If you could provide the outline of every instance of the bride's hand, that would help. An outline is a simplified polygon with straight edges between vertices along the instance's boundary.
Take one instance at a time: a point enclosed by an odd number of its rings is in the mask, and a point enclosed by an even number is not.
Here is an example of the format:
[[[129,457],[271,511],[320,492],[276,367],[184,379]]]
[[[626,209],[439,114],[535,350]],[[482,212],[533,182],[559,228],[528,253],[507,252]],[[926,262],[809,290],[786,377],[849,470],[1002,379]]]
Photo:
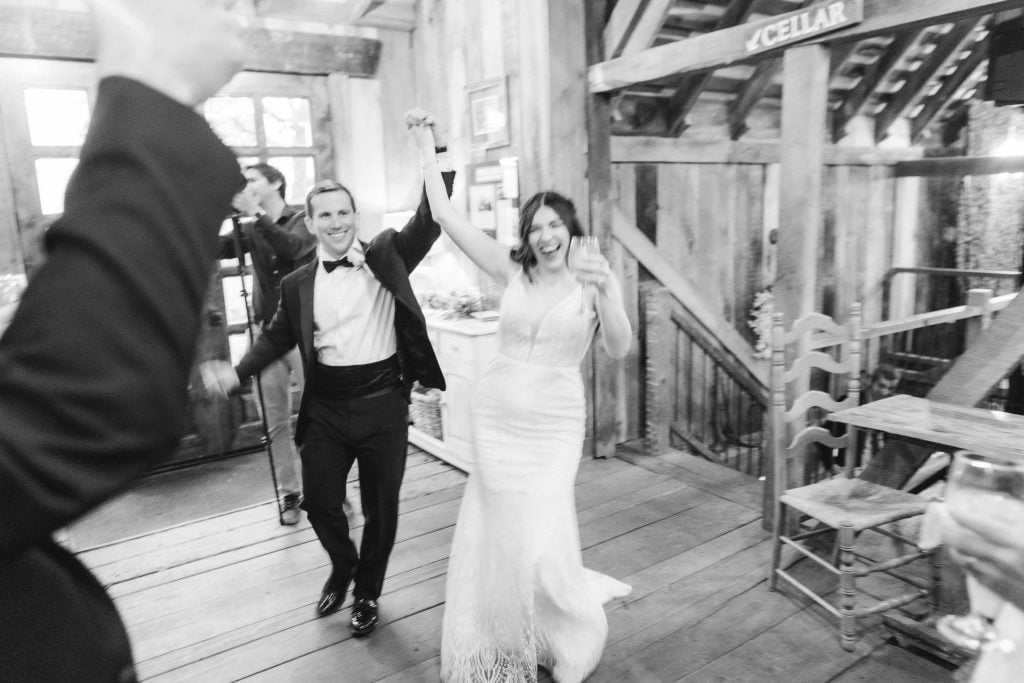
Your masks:
[[[409,131],[413,138],[419,150],[425,154],[432,157],[434,153],[435,141],[434,134],[431,126],[423,123],[415,123],[409,125]]]

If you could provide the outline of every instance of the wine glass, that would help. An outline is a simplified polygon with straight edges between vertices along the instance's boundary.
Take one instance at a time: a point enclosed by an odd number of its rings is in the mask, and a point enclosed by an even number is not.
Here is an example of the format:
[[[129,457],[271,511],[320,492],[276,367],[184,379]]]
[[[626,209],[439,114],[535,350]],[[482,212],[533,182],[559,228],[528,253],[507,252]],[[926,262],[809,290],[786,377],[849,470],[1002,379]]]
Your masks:
[[[574,275],[577,271],[591,256],[600,254],[600,244],[598,238],[592,235],[585,235],[571,237],[569,248],[567,264],[570,270]],[[587,293],[586,286],[584,286],[584,295],[581,302],[580,312],[583,313],[587,311]]]
[[[1008,516],[1005,503],[1009,500],[1024,501],[1024,462],[961,451],[955,454],[946,489],[945,504],[952,511],[957,509],[979,511],[997,520]],[[966,582],[971,612],[966,615],[946,615],[937,620],[936,627],[941,634],[952,642],[973,651],[993,651],[1010,652],[1014,647],[1014,642],[999,635],[992,625],[1004,601],[1001,597],[980,583],[967,567]],[[1011,513],[1008,524],[1020,523]]]

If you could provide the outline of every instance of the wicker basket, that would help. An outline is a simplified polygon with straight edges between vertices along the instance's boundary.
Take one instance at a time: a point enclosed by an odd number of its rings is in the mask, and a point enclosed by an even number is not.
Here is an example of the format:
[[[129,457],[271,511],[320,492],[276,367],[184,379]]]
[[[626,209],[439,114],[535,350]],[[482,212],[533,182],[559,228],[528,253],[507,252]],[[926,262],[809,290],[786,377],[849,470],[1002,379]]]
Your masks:
[[[442,439],[442,429],[440,405],[441,392],[436,389],[425,389],[417,386],[411,393],[410,418],[412,423],[418,430],[431,436],[436,439]]]

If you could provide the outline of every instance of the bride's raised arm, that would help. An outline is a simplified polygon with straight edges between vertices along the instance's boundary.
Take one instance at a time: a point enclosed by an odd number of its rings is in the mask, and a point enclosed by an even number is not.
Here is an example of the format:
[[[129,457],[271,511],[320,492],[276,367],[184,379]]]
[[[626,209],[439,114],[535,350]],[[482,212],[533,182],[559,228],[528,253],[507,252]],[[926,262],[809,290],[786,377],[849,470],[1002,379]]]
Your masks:
[[[471,260],[501,286],[507,284],[513,272],[513,265],[508,248],[489,236],[455,211],[449,200],[436,159],[434,133],[428,120],[417,118],[415,113],[406,114],[406,120],[416,141],[422,163],[426,191],[432,215],[444,231]]]

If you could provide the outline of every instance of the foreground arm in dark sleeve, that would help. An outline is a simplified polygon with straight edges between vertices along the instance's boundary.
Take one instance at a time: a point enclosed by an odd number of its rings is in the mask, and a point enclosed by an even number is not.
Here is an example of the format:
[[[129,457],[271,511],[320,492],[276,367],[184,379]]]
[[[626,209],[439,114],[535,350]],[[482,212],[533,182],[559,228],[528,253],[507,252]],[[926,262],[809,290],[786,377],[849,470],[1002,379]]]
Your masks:
[[[64,214],[47,233],[48,262],[32,279],[11,325],[0,342],[0,560],[40,540],[115,493],[174,448],[184,426],[187,383],[219,227],[228,211],[239,173],[234,157],[194,110],[134,80],[113,76],[101,82],[93,119],[77,170],[68,186]]]

